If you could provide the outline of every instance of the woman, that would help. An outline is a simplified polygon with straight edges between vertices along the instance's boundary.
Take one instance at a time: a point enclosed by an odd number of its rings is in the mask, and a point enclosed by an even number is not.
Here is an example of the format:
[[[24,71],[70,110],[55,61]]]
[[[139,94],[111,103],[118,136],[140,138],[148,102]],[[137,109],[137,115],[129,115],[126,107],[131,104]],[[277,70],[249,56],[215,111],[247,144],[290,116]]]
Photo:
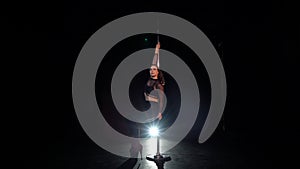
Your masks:
[[[160,121],[162,118],[162,113],[164,106],[164,100],[163,95],[165,82],[162,71],[160,70],[159,69],[159,54],[160,44],[158,41],[158,44],[156,46],[155,53],[152,64],[150,68],[150,77],[145,86],[144,92],[145,98],[145,100],[153,103],[156,103],[151,105],[156,107],[154,110],[156,109],[157,113],[157,117]]]

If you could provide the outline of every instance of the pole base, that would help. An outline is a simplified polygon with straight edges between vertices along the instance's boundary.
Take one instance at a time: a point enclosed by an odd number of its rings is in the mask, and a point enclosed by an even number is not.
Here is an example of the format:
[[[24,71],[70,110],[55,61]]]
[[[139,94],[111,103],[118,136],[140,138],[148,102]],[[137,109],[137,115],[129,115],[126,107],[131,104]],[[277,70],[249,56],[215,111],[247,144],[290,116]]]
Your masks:
[[[146,156],[146,158],[147,160],[155,162],[158,168],[159,169],[163,169],[164,167],[164,163],[171,160],[171,157],[169,155],[161,154],[157,154],[155,155],[150,155]]]

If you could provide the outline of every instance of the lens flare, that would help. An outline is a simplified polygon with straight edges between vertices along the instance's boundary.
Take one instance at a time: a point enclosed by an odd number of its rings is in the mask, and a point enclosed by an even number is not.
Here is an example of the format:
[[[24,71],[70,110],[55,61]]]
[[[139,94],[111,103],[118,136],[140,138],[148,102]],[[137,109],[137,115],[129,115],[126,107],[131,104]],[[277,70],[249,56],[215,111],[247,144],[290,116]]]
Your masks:
[[[149,135],[153,137],[160,135],[159,134],[159,129],[157,127],[153,126],[149,128]]]

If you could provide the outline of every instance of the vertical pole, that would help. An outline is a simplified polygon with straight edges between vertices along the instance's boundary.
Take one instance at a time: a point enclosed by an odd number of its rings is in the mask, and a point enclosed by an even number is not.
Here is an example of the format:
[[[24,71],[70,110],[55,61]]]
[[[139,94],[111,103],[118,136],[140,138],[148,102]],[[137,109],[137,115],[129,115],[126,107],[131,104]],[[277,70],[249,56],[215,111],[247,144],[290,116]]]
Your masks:
[[[159,149],[160,145],[159,144],[160,140],[159,142],[160,138],[161,137],[157,136],[157,155],[159,155],[160,154]]]

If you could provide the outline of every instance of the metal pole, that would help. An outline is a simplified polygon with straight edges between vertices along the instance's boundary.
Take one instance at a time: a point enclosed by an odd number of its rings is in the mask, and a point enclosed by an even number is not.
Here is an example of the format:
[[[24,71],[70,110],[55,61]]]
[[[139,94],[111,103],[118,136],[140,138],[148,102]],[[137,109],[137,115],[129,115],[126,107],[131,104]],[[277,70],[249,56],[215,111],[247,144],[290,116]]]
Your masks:
[[[160,138],[161,137],[157,136],[157,155],[161,154],[160,153],[159,149],[160,145],[159,146]]]

